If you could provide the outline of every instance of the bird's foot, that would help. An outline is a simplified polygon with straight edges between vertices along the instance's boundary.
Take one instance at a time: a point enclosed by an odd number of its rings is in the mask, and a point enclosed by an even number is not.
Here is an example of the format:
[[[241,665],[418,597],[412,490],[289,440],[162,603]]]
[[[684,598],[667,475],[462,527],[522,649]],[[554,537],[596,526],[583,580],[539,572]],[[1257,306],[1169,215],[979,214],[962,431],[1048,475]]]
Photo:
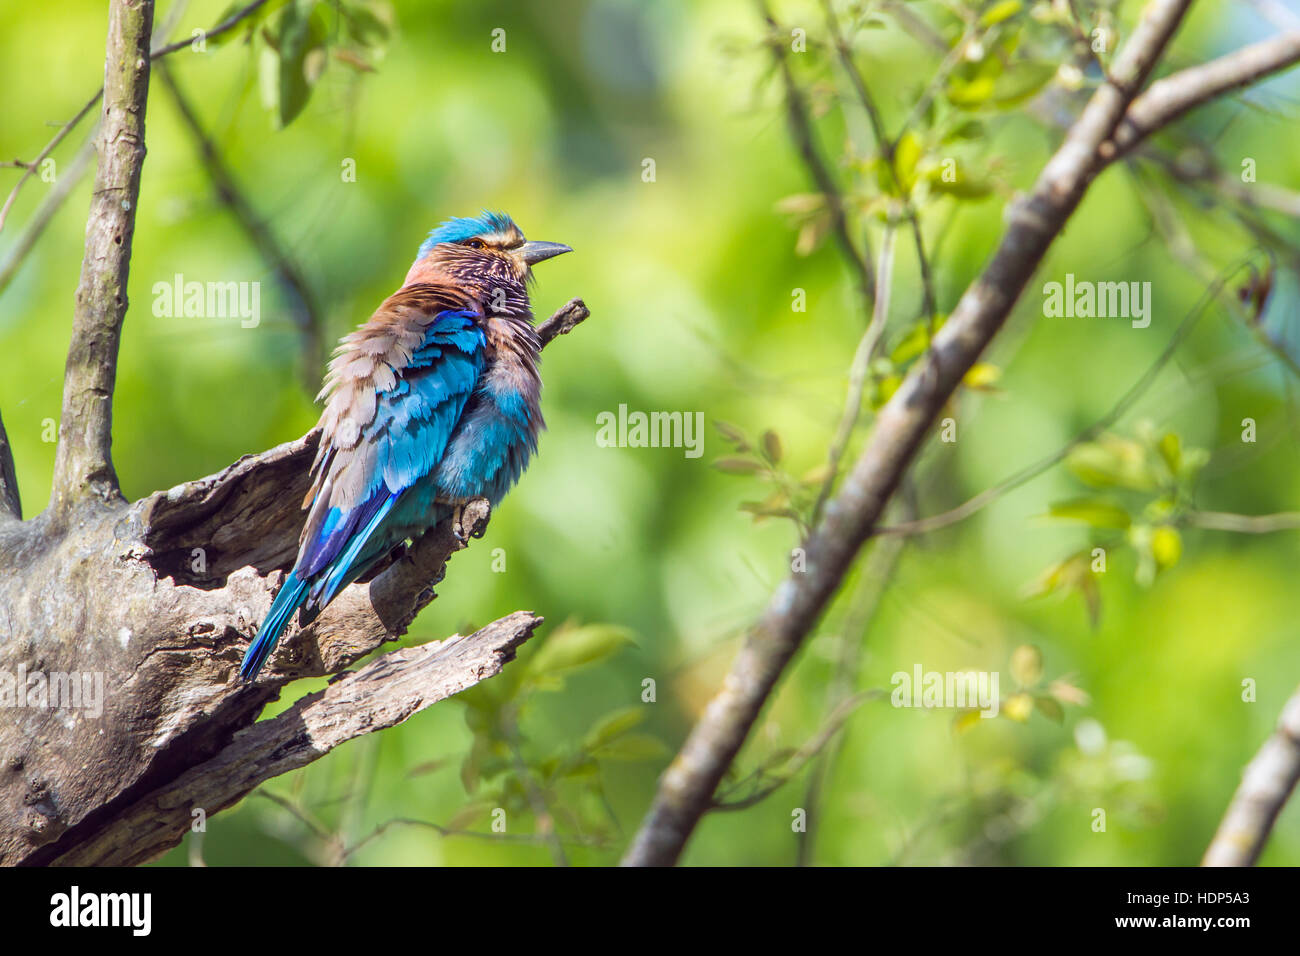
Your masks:
[[[461,548],[466,547],[471,537],[483,537],[484,530],[480,527],[466,529],[464,520],[466,507],[472,502],[480,500],[476,498],[471,498],[455,504],[452,519],[451,532]]]

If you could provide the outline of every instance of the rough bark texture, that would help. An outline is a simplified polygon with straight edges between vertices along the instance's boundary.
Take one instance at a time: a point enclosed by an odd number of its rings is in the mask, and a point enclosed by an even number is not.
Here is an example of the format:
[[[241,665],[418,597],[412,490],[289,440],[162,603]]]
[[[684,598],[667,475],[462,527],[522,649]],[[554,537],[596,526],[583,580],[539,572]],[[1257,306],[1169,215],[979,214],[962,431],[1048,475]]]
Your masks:
[[[1203,866],[1248,866],[1256,864],[1279,814],[1300,781],[1300,687],[1284,705],[1275,730],[1245,769],[1242,780],[1203,859]]]
[[[110,5],[102,116],[95,146],[98,158],[64,383],[60,434],[56,456],[52,509],[62,514],[88,495],[107,501],[121,498],[110,455],[112,418],[111,403],[122,324],[128,304],[126,291],[145,146],[145,110],[148,96],[153,5],[152,0],[118,0]]]
[[[133,502],[85,499],[66,516],[47,511],[27,522],[0,519],[0,679],[40,673],[103,681],[102,715],[87,707],[12,706],[0,726],[0,865],[78,862],[125,864],[142,861],[175,844],[188,828],[190,807],[216,812],[263,780],[322,755],[343,739],[394,724],[431,703],[494,674],[542,619],[520,611],[458,642],[388,654],[319,699],[299,703],[292,712],[302,717],[258,724],[258,737],[238,736],[290,679],[335,674],[399,635],[433,596],[449,556],[464,545],[444,521],[367,581],[351,585],[306,629],[289,628],[261,676],[252,686],[235,680],[240,660],[296,552],[308,471],[319,436],[314,432],[258,455],[246,456],[222,471]],[[589,314],[575,299],[538,327],[544,344],[572,329]],[[462,522],[470,538],[483,534],[489,514],[485,500],[469,504]],[[342,701],[355,708],[347,723],[335,722]]]

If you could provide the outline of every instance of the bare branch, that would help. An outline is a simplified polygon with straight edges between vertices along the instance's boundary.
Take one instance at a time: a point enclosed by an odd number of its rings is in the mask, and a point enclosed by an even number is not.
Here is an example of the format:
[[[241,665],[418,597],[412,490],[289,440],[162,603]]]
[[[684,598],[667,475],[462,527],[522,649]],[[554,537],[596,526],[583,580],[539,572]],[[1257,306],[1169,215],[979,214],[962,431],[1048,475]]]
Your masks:
[[[527,611],[517,611],[469,635],[390,652],[355,673],[348,674],[322,691],[302,698],[283,714],[240,731],[223,751],[123,809],[101,835],[90,838],[50,862],[59,865],[133,865],[149,861],[177,844],[190,827],[194,809],[210,815],[233,804],[266,780],[301,767],[321,757],[348,740],[400,724],[414,714],[496,674],[543,620]]]
[[[97,144],[98,161],[65,376],[62,408],[50,508],[61,513],[89,495],[109,502],[122,498],[111,459],[112,400],[121,329],[127,306],[127,283],[142,167],[145,154],[144,123],[150,72],[150,38],[154,9],[152,0],[113,0],[110,6],[103,109]]]
[[[1284,705],[1276,729],[1245,769],[1242,780],[1232,799],[1221,823],[1202,860],[1203,866],[1250,866],[1256,863],[1280,812],[1300,780],[1300,688]]]
[[[891,222],[885,232],[880,252],[878,273],[880,280],[873,308],[872,319],[860,340],[850,367],[850,383],[840,423],[832,440],[828,455],[828,472],[813,508],[811,523],[815,526],[819,521],[839,473],[841,461],[859,419],[870,364],[882,340],[887,320],[893,273],[894,228]]]
[[[819,618],[924,440],[935,417],[1000,327],[1035,269],[1104,164],[1099,149],[1112,134],[1186,12],[1191,0],[1152,0],[1115,63],[1110,79],[1097,91],[1041,174],[1031,196],[1011,209],[1008,227],[990,264],[960,299],[949,321],[935,336],[929,356],[917,364],[878,415],[872,438],[806,546],[806,570],[791,574],[780,586],[751,631],[723,685],[662,778],[654,802],[623,862],[629,865],[670,865],[675,862],[783,671]]]
[[[574,298],[559,309],[548,319],[537,326],[537,332],[541,346],[545,347],[557,337],[567,334],[589,317],[590,311],[581,298]]]
[[[851,236],[843,197],[840,189],[818,149],[804,96],[795,80],[787,57],[785,41],[775,20],[766,6],[766,0],[760,0],[760,9],[771,33],[769,42],[784,84],[789,126],[804,163],[824,197],[831,220],[832,230],[844,256],[856,277],[870,314],[870,303],[875,297],[875,282],[869,250],[865,255],[859,251]]]
[[[166,61],[160,61],[157,68],[162,81],[172,95],[182,119],[196,145],[203,165],[221,202],[226,206],[268,265],[275,273],[297,303],[292,313],[302,337],[303,353],[300,365],[305,387],[314,396],[319,386],[318,371],[326,356],[322,333],[324,321],[318,302],[300,267],[284,248],[267,222],[253,207],[211,138],[204,129],[188,98],[180,88]]]
[[[25,169],[25,173],[14,186],[0,210],[0,229],[2,231],[9,212],[22,188],[44,161],[62,141],[100,101],[105,90],[102,86],[69,121],[64,124],[33,161],[28,162],[16,161],[11,164],[3,164]],[[211,40],[229,31],[265,4],[268,0],[255,0],[249,5],[206,32],[205,38]],[[151,50],[150,61],[191,46],[193,39],[188,39]]]
[[[1294,31],[1257,43],[1198,66],[1179,71],[1153,83],[1147,91],[1134,100],[1112,138],[1103,148],[1103,156],[1109,161],[1130,150],[1154,131],[1174,121],[1190,110],[1211,100],[1247,86],[1300,61],[1300,31]]]
[[[6,288],[59,209],[78,184],[85,173],[95,150],[94,132],[86,141],[59,175],[57,181],[0,264],[0,294]]]
[[[1262,515],[1245,515],[1230,513],[1206,511],[1192,511],[1185,516],[1186,523],[1192,526],[1210,530],[1219,530],[1239,533],[1264,534],[1281,531],[1300,530],[1300,512],[1284,512]]]
[[[1026,483],[1064,460],[1074,448],[1099,436],[1125,416],[1157,378],[1160,372],[1169,362],[1213,301],[1245,264],[1240,262],[1215,279],[1192,310],[1182,321],[1167,345],[1151,364],[1107,412],[1056,450],[968,499],[959,505],[937,514],[874,529],[876,535],[913,535],[927,533],[955,524],[975,514],[993,501]]]

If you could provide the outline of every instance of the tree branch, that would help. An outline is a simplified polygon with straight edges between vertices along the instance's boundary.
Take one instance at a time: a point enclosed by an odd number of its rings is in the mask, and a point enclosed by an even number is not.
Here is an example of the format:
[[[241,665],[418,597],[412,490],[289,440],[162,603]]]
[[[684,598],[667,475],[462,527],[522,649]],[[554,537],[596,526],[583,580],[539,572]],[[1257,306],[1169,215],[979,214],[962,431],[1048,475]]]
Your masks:
[[[121,329],[127,306],[127,284],[141,173],[145,152],[144,123],[150,72],[150,38],[154,9],[152,0],[113,0],[110,6],[102,120],[96,143],[98,161],[66,370],[50,508],[65,513],[73,504],[90,496],[109,501],[122,498],[111,459],[112,399]]]
[[[22,188],[38,169],[43,161],[99,102],[105,90],[102,86],[67,123],[63,125],[32,162],[17,162],[12,165],[24,168],[25,173],[14,186],[0,210],[0,230],[3,230],[9,212]],[[226,33],[264,5],[268,0],[255,0],[247,6],[206,32],[205,38],[210,40]],[[191,46],[193,39],[187,39],[151,50],[150,61]]]
[[[1110,141],[1103,148],[1103,157],[1109,161],[1129,151],[1153,132],[1167,125],[1192,109],[1220,96],[1243,88],[1300,61],[1300,31],[1294,31],[1257,43],[1198,66],[1179,71],[1153,83],[1147,91],[1133,101]]]
[[[11,518],[21,520],[22,512],[13,454],[2,419],[0,417],[0,520]]]
[[[840,189],[818,149],[807,106],[802,92],[795,81],[788,59],[784,40],[780,34],[780,28],[766,6],[765,0],[760,0],[760,9],[771,32],[769,42],[784,84],[786,94],[787,116],[792,135],[803,159],[824,199],[831,219],[832,230],[844,256],[856,276],[870,316],[870,304],[875,296],[875,278],[869,252],[865,254],[859,251],[851,236],[843,197]]]
[[[1153,0],[1115,63],[1111,77],[1096,93],[1042,172],[1031,196],[1011,209],[1009,225],[989,266],[963,295],[948,321],[935,337],[928,359],[918,362],[890,401],[880,410],[871,439],[806,546],[806,570],[792,574],[781,584],[751,631],[722,687],[665,773],[650,810],[623,861],[626,865],[670,865],[675,862],[783,671],[819,618],[921,445],[934,419],[966,373],[1001,327],[1024,286],[1104,164],[1099,148],[1112,134],[1186,12],[1191,0]]]
[[[1202,860],[1203,866],[1250,866],[1256,863],[1278,816],[1300,779],[1300,688],[1284,705],[1276,729],[1246,768],[1222,821]]]
[[[226,749],[118,812],[110,828],[50,861],[56,865],[135,865],[151,860],[177,844],[191,826],[196,809],[208,816],[228,807],[271,778],[309,764],[346,741],[397,725],[428,707],[498,673],[544,619],[525,611],[517,611],[471,634],[387,653],[367,666],[332,683],[326,690],[304,697],[281,715],[237,732]]]
[[[154,799],[192,769],[219,757],[289,680],[335,674],[400,635],[434,596],[450,556],[465,545],[444,521],[364,580],[348,587],[305,629],[292,625],[253,686],[231,679],[296,551],[309,470],[320,434],[314,430],[302,438],[238,461],[217,474],[183,484],[131,504],[88,513],[69,529],[47,512],[25,522],[0,520],[0,698],[9,677],[40,673],[44,687],[68,680],[100,688],[94,700],[15,706],[0,730],[0,865],[80,860],[134,862],[136,839],[114,836],[120,820],[135,820],[132,808]],[[586,319],[582,300],[572,300],[541,325],[547,342]],[[483,534],[489,516],[486,501],[467,504],[462,521],[471,538]],[[175,842],[189,825],[187,811],[160,815]],[[159,830],[151,846],[165,849]]]

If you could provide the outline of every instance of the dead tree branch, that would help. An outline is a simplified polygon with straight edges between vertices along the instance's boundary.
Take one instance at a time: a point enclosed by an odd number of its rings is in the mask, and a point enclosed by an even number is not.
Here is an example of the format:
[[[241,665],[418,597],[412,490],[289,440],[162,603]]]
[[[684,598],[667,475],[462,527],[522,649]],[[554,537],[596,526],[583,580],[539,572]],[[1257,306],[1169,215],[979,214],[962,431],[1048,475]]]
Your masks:
[[[50,861],[57,865],[132,865],[147,862],[174,846],[191,825],[195,809],[208,816],[231,805],[268,779],[309,764],[349,739],[397,725],[435,703],[500,672],[543,619],[520,610],[471,634],[385,654],[358,672],[348,674],[323,691],[302,698],[283,714],[237,732],[226,749],[118,813],[109,829]]]

